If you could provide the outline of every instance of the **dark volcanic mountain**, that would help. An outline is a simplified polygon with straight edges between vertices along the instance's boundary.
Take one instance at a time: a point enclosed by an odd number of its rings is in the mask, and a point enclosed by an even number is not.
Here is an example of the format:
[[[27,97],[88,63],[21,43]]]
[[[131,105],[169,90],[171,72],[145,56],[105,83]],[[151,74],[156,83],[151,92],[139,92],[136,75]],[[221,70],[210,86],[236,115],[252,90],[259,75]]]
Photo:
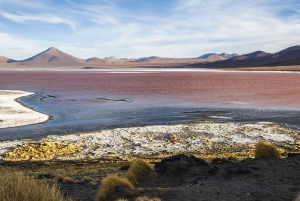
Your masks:
[[[76,65],[81,64],[85,61],[68,54],[65,53],[53,47],[50,47],[49,49],[34,56],[24,60],[19,61],[13,60],[8,60],[8,63],[18,63],[22,65],[37,66],[42,66],[46,65],[53,66],[78,66]]]
[[[268,53],[261,51],[255,51],[255,52],[247,54],[246,54],[239,56],[233,57],[232,60],[243,60],[256,58],[266,56],[271,54],[269,53]]]
[[[226,60],[222,61],[218,61],[211,63],[202,64],[198,64],[192,65],[196,67],[211,68],[232,68],[243,67],[276,66],[300,65],[300,46],[294,46],[289,48],[288,48],[273,54],[268,53],[261,51],[255,51],[255,52],[239,56]]]

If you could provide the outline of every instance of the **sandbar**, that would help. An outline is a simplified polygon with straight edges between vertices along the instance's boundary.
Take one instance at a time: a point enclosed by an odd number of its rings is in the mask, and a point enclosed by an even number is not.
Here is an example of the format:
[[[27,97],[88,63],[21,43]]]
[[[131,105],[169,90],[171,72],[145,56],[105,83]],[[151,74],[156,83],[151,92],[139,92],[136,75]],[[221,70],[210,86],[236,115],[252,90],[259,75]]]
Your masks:
[[[0,128],[5,128],[23,126],[35,124],[45,122],[49,119],[49,116],[36,111],[25,106],[18,102],[17,99],[24,96],[28,96],[33,94],[35,93],[22,91],[8,90],[0,90]]]

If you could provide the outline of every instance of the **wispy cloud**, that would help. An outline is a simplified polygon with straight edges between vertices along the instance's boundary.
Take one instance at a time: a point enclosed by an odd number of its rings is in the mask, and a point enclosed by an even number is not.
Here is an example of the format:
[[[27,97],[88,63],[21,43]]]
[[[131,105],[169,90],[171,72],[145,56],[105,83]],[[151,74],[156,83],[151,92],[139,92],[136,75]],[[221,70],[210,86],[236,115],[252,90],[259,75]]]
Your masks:
[[[15,22],[21,23],[30,22],[38,22],[54,24],[65,24],[69,26],[73,29],[75,29],[76,25],[77,24],[73,21],[66,19],[50,14],[39,14],[35,15],[25,14],[13,14],[5,12],[1,12],[3,13],[0,13],[2,16]]]
[[[0,32],[0,39],[1,37],[0,44],[0,50],[1,54],[0,55],[6,56],[12,59],[15,59],[20,60],[25,59],[38,53],[45,50],[44,48],[50,45],[51,44],[46,41],[40,41],[22,38],[15,35],[6,33]]]

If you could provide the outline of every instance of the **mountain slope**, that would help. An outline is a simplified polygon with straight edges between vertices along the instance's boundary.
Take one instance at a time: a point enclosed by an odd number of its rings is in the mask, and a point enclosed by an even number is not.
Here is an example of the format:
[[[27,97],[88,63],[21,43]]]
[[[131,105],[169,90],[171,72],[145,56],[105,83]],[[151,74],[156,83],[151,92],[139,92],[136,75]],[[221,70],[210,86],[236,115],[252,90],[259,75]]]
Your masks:
[[[248,54],[246,54],[239,56],[237,56],[230,59],[235,60],[240,60],[251,59],[261,57],[263,57],[271,54],[266,52],[260,51],[256,51]]]
[[[198,57],[198,58],[207,60],[208,61],[217,61],[229,59],[233,57],[238,56],[239,55],[235,53],[231,54],[223,53],[219,54],[215,53],[207,53],[209,54],[205,54]]]
[[[0,63],[5,63],[9,60],[11,60],[9,58],[2,56],[0,56]]]
[[[257,51],[247,54],[231,58],[231,59],[226,60],[222,61],[218,61],[211,63],[201,64],[201,63],[193,65],[193,66],[205,68],[232,68],[243,67],[276,66],[283,66],[296,65],[300,65],[300,47],[299,45],[297,46],[293,46],[273,54],[268,53],[261,51]]]
[[[19,61],[13,60],[9,60],[8,63],[18,63],[22,65],[39,66],[48,65],[53,66],[60,65],[65,66],[69,66],[81,64],[85,61],[68,54],[65,53],[53,47],[50,47],[49,49],[34,56],[24,60]]]
[[[97,57],[93,57],[88,59],[87,58],[86,62],[91,63],[105,63],[105,60],[103,59],[101,59]]]

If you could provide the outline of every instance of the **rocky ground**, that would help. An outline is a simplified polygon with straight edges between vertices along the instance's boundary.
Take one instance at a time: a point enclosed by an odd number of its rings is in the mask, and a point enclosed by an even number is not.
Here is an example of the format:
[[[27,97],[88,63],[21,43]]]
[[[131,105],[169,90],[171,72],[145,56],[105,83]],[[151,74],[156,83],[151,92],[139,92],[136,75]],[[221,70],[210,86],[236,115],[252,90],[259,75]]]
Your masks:
[[[221,159],[217,158],[209,162],[203,160],[190,155],[177,155],[164,159],[160,162],[154,163],[155,167],[156,175],[137,185],[134,187],[139,190],[139,195],[145,195],[149,197],[158,197],[165,201],[200,200],[206,201],[215,200],[230,200],[235,201],[242,200],[257,201],[274,200],[291,201],[295,199],[300,191],[300,156],[297,154],[289,154],[289,157],[282,159],[249,159],[241,161]],[[125,174],[127,170],[129,163],[124,162],[102,161],[93,161],[91,162],[80,162],[57,163],[53,162],[25,164],[11,164],[9,168],[17,169],[30,174],[39,179],[51,179],[58,178],[58,183],[60,188],[65,194],[70,196],[76,200],[86,201],[90,201],[94,200],[101,183],[101,179],[108,174],[117,173]],[[128,200],[133,200],[134,197],[128,197]]]

